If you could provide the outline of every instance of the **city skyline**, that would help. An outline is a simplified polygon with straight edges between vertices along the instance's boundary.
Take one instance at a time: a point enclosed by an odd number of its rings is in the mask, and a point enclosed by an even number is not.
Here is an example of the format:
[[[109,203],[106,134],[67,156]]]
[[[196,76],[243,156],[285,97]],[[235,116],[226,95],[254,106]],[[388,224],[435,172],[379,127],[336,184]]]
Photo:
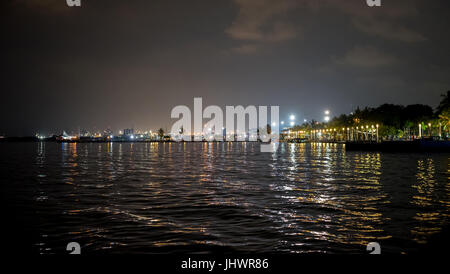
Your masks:
[[[384,113],[385,119],[390,115],[396,115],[399,108],[408,113],[402,118],[415,120],[419,117],[420,122],[427,124],[432,121],[433,123],[445,123],[441,114],[443,108],[447,107],[450,90],[440,95],[441,101],[437,107],[421,104],[401,105],[385,103],[375,107],[366,107],[357,106],[355,110],[349,113],[333,113],[328,109],[323,110],[321,118],[315,119],[308,119],[305,117],[298,117],[296,113],[291,113],[287,114],[283,117],[279,117],[278,122],[272,121],[272,118],[268,117],[267,125],[273,127],[278,127],[281,131],[293,128],[313,126],[316,125],[321,128],[334,127],[336,123],[342,123],[343,117],[352,117],[360,119],[363,112],[369,111],[375,111],[380,108],[391,111],[393,113]],[[170,128],[176,124],[172,123],[169,127],[162,126],[154,128],[144,127],[137,128],[133,126],[129,126],[124,128],[114,128],[110,126],[103,128],[92,127],[90,128],[79,126],[75,129],[66,127],[62,129],[50,131],[37,130],[32,134],[17,136],[12,136],[0,131],[0,137],[25,137],[33,135],[41,139],[56,136],[60,136],[69,133],[74,136],[97,137],[117,136],[146,135],[157,135],[160,130],[164,131],[165,135],[171,135]],[[244,115],[244,126],[247,133],[253,130],[257,130],[260,126],[254,127],[250,127],[249,119],[250,112]],[[210,118],[201,118],[202,129],[206,129],[207,124],[213,120]],[[376,124],[383,123],[378,117],[377,121],[363,121],[363,123]],[[191,130],[192,135],[200,135],[195,130]],[[256,106],[243,106],[243,109],[248,109]],[[231,131],[235,131],[237,125],[235,120],[234,127]],[[235,113],[235,118],[241,119],[239,114]],[[173,118],[171,122],[176,122],[177,118]],[[191,129],[195,125],[191,120]],[[221,130],[226,130],[225,123]],[[242,106],[227,106],[233,108]],[[208,107],[204,106],[202,112]],[[406,123],[411,123],[407,119]]]

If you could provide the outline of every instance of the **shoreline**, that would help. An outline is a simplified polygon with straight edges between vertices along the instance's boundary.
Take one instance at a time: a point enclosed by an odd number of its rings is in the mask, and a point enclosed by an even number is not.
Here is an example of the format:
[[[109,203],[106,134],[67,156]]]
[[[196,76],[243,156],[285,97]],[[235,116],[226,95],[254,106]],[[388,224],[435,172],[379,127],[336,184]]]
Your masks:
[[[289,140],[280,141],[280,143],[295,144],[339,144],[344,145],[345,151],[363,151],[396,152],[437,152],[450,153],[450,140],[433,140],[421,139],[419,140],[413,140],[409,141],[405,140],[395,141],[383,141],[379,142],[371,141],[336,141],[330,140],[318,141],[304,140],[300,142]],[[27,142],[46,143],[230,143],[264,143],[260,141],[210,141],[193,141],[189,142],[183,141],[178,142],[171,140],[103,140],[66,140],[44,139],[44,140],[32,137],[11,137],[9,138],[1,138],[0,143],[23,143]]]

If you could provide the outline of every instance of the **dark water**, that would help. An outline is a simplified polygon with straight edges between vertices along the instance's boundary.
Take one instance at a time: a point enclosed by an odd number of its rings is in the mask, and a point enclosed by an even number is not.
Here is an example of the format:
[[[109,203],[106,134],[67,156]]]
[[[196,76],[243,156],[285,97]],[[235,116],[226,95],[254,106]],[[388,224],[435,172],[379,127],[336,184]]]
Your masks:
[[[37,253],[66,253],[65,248],[68,242],[75,241],[81,244],[83,253],[171,253],[186,252],[197,253],[220,252],[277,252],[366,253],[365,247],[368,242],[375,241],[380,242],[383,253],[413,253],[431,249],[430,245],[448,238],[450,199],[450,160],[448,154],[394,154],[370,152],[346,152],[341,144],[282,144],[277,154],[260,153],[259,143],[116,143],[112,144],[2,143],[0,147],[0,167],[3,210],[3,225],[14,230],[17,241]]]

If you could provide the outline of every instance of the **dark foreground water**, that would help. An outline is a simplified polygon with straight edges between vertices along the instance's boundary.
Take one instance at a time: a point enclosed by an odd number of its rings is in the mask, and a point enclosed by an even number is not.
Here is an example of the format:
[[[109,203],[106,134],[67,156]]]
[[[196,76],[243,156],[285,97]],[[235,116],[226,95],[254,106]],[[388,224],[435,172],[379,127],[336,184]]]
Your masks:
[[[19,247],[37,253],[65,253],[66,244],[73,241],[81,243],[83,253],[148,253],[275,252],[365,253],[366,243],[373,241],[379,242],[383,253],[410,253],[431,251],[440,243],[447,244],[450,207],[450,160],[448,154],[394,154],[370,152],[346,152],[341,144],[282,144],[277,153],[261,153],[258,143],[94,143],[72,144],[44,143],[0,143],[0,166],[2,205],[2,225],[6,232],[1,236]]]

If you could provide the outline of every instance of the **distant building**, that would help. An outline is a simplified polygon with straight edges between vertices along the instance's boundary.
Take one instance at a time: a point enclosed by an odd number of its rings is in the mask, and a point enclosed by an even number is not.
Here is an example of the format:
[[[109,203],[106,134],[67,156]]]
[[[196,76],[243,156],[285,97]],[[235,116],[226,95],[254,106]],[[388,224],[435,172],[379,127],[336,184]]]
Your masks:
[[[124,129],[123,131],[123,135],[125,136],[129,136],[134,135],[134,129],[130,128],[132,129]]]
[[[85,129],[81,129],[79,134],[81,138],[82,137],[90,137],[91,135],[91,133]]]
[[[106,136],[112,136],[113,135],[113,131],[109,128],[105,130],[104,129],[103,135]]]
[[[73,141],[79,138],[76,136],[68,135],[64,130],[63,133],[55,138],[59,141]]]

